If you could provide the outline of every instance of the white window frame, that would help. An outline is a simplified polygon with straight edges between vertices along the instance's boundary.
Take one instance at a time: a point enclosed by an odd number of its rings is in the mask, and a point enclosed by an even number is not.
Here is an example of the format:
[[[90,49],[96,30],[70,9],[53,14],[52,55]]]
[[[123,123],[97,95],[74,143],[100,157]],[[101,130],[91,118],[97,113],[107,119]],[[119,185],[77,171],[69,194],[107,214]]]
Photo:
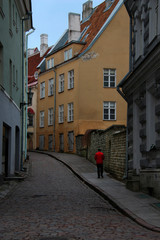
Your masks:
[[[68,122],[73,122],[74,120],[74,108],[73,101],[72,103],[68,103]]]
[[[50,58],[52,59],[47,60],[47,69],[49,69],[53,67],[54,67],[54,58]]]
[[[107,101],[104,101],[103,104],[103,120],[106,121],[115,121],[116,119],[116,102],[112,101],[111,102]],[[108,117],[105,117],[105,115],[106,115],[108,114]],[[104,111],[108,111],[108,113],[104,113],[106,112]],[[110,116],[112,116],[113,114],[114,118]],[[114,115],[113,113],[114,110]]]
[[[68,72],[68,89],[73,89],[74,87],[74,70],[72,70]]]
[[[44,111],[40,111],[40,127],[44,127]]]
[[[64,52],[64,61],[66,61],[72,58],[72,48],[69,49],[65,51]]]
[[[53,96],[54,94],[54,79],[52,78],[53,79],[49,79],[48,82],[48,96]]]
[[[107,68],[103,69],[103,84],[104,88],[112,88],[116,87],[116,69],[110,69]],[[113,78],[114,80],[111,79]],[[112,84],[113,83],[115,84]]]
[[[53,124],[53,108],[49,108],[48,111],[48,126],[52,126]]]
[[[59,105],[59,123],[63,123],[64,121],[64,105]]]
[[[64,90],[64,74],[60,74],[59,77],[59,92],[63,92]]]
[[[42,82],[40,85],[40,98],[45,98],[45,82]]]

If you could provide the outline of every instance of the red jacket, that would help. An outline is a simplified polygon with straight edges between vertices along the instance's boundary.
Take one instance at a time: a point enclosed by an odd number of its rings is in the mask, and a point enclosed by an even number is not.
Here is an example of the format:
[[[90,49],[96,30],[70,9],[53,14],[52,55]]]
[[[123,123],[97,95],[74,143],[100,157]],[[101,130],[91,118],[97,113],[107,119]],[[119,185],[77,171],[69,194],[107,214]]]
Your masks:
[[[104,156],[104,154],[103,153],[99,151],[99,153],[98,151],[95,155],[96,164],[103,164]]]

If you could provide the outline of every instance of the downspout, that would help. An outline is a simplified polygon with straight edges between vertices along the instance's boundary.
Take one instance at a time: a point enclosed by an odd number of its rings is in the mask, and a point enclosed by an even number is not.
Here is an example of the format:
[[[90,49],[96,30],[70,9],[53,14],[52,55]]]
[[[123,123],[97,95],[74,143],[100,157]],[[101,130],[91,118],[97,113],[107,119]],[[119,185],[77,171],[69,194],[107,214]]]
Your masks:
[[[126,126],[127,124],[126,129],[126,150],[125,165],[125,173],[123,177],[123,179],[127,179],[128,177],[128,102],[126,97],[122,91],[120,89],[120,84],[117,85],[117,90],[118,92],[123,98],[127,103],[127,121]]]
[[[24,104],[25,106],[24,99],[24,79],[25,81],[24,76],[24,21],[28,20],[30,18],[31,14],[31,12],[29,12],[27,13],[28,17],[24,18],[22,18],[22,104],[20,105],[21,109],[22,118],[22,122],[21,137],[21,157],[20,166],[20,170],[23,171],[23,150],[24,140],[23,142],[24,134]]]
[[[53,85],[55,86],[54,89],[54,112],[53,127],[54,127],[53,132],[53,137],[54,151],[55,153],[55,133],[56,119],[56,72],[55,67],[53,70],[55,75],[55,79],[54,80],[55,84]]]
[[[24,133],[23,135],[24,127],[24,104],[23,106],[24,100],[24,27],[23,25],[24,19],[22,19],[22,103],[21,108],[22,120],[21,141],[21,162],[20,169],[22,172],[23,168],[23,139]]]
[[[30,32],[26,34],[26,91],[28,94],[28,36],[34,32],[35,30],[35,28],[33,28]],[[26,137],[25,138],[25,160],[27,157],[27,118],[28,120],[27,116],[28,118],[27,105],[26,108],[26,114],[25,129],[25,133]],[[28,100],[26,97],[26,104],[28,104]]]
[[[127,104],[127,118],[126,135],[126,150],[125,167],[125,176],[124,174],[123,179],[127,179],[128,177],[128,100],[124,93],[120,90],[120,86],[121,88],[123,83],[124,82],[130,73],[132,68],[132,18],[130,14],[130,36],[129,53],[129,71],[119,84],[117,86],[117,90],[118,92],[123,98],[126,102]]]

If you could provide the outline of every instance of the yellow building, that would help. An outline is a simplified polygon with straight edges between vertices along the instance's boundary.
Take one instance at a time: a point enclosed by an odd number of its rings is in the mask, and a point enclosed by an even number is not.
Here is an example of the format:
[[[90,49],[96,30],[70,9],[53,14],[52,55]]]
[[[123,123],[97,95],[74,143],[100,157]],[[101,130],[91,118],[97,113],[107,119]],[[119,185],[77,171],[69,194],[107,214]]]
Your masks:
[[[116,90],[116,86],[129,70],[129,18],[122,0],[115,0],[113,1],[107,0],[93,9],[93,1],[88,1],[83,4],[82,22],[79,14],[69,13],[69,27],[55,46],[51,50],[39,68],[38,97],[37,111],[39,116],[37,119],[37,146],[41,149],[69,152],[67,151],[76,152],[76,136],[83,134],[90,129],[105,129],[113,125],[126,125],[126,104]]]

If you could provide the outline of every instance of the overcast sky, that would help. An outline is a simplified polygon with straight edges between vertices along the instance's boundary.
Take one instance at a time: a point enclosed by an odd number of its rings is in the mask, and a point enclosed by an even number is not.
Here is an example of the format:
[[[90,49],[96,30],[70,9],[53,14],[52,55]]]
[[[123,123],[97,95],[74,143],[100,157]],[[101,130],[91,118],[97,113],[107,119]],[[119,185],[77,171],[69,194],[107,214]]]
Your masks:
[[[33,23],[33,27],[36,29],[35,32],[30,35],[29,34],[28,45],[29,48],[33,48],[38,47],[39,50],[40,48],[40,36],[43,32],[44,33],[48,34],[48,45],[50,46],[55,44],[68,27],[68,12],[80,13],[82,18],[82,4],[86,2],[88,0],[32,0]],[[93,0],[93,7],[95,7],[104,1],[102,0]]]

